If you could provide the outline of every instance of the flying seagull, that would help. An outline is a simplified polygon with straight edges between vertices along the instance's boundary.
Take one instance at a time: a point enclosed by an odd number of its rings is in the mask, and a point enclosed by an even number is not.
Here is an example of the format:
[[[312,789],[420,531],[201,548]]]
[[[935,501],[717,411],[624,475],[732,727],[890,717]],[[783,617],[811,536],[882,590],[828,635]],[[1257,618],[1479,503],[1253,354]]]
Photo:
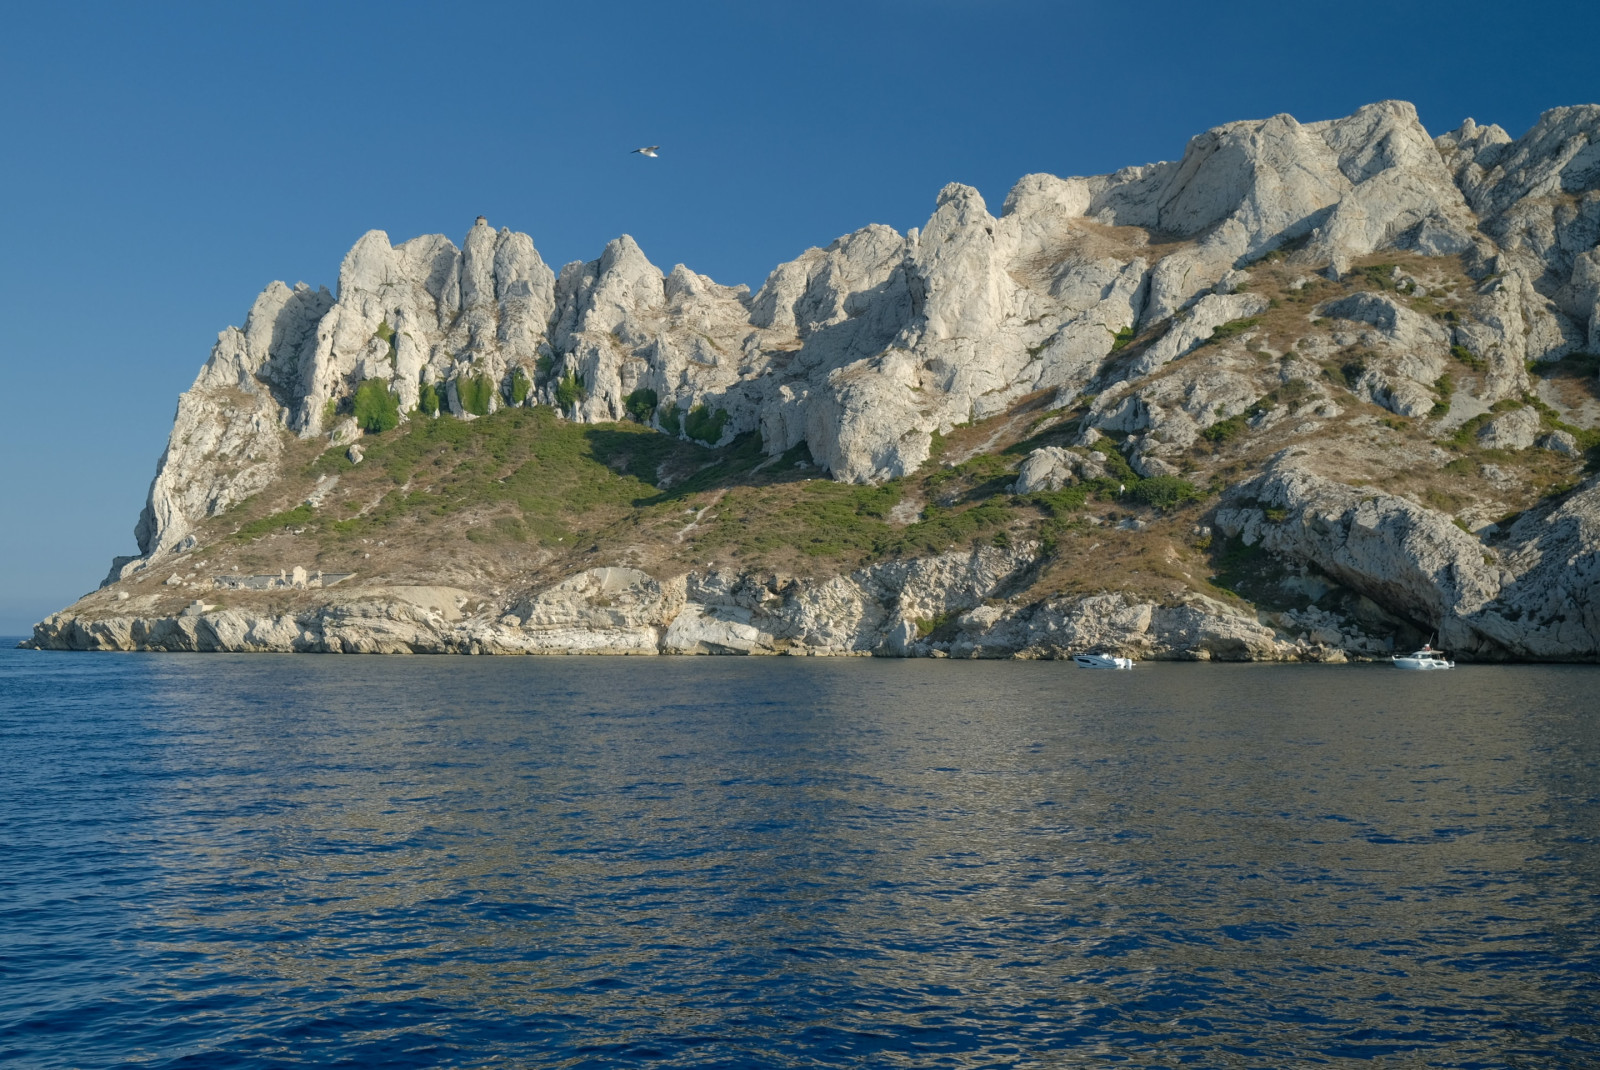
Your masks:
[[[642,154],[648,157],[654,158],[658,157],[658,153],[659,145],[653,145],[632,150],[632,153],[638,154]]]

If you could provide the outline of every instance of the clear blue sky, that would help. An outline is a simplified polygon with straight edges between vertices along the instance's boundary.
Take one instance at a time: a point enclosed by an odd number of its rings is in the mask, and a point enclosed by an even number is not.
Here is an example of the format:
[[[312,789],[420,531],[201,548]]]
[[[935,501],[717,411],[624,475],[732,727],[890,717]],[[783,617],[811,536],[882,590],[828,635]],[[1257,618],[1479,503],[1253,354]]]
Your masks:
[[[1379,98],[1411,99],[1434,134],[1470,116],[1520,134],[1549,106],[1600,101],[1600,4],[1416,0],[1328,5],[1146,1],[1140,4],[959,0],[515,3],[29,4],[9,3],[0,44],[0,357],[5,415],[0,421],[0,634],[16,634],[97,584],[114,554],[134,552],[132,530],[176,407],[222,327],[240,323],[255,294],[273,278],[334,286],[342,253],[369,227],[398,239],[440,231],[459,241],[476,214],[530,234],[551,264],[596,257],[607,240],[627,231],[664,270],[681,261],[724,282],[757,285],[774,264],[864,224],[921,225],[946,181],[975,184],[996,210],[1013,181],[1032,170],[1085,175],[1180,155],[1188,137],[1221,122],[1287,112],[1305,121],[1337,117]],[[627,154],[647,143],[664,146],[658,161]]]

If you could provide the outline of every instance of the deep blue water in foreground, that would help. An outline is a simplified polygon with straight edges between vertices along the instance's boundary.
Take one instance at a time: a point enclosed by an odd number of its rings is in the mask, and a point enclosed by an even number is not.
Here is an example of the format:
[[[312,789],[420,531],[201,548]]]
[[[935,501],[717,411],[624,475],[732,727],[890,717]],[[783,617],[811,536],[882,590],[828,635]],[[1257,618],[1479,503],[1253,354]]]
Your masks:
[[[1600,1054],[1600,669],[1466,666],[1448,674],[1405,674],[1383,667],[1141,665],[1134,673],[1089,673],[1064,664],[792,659],[416,658],[0,653],[0,1063],[31,1067],[537,1066],[542,1067],[1595,1067]]]

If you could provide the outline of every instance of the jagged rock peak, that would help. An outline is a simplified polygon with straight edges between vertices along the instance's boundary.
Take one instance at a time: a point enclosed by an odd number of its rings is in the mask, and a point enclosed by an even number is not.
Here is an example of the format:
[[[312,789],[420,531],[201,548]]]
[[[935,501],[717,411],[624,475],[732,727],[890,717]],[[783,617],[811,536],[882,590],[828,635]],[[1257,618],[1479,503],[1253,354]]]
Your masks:
[[[754,431],[773,455],[803,443],[835,479],[872,483],[911,473],[928,458],[934,437],[1046,391],[1061,405],[1099,390],[1096,418],[1131,427],[1172,406],[1148,380],[1191,355],[1225,324],[1261,314],[1261,298],[1236,292],[1262,257],[1284,255],[1308,273],[1343,277],[1356,260],[1392,250],[1465,257],[1481,286],[1463,323],[1424,329],[1369,302],[1338,305],[1338,338],[1370,339],[1375,359],[1361,374],[1361,397],[1411,417],[1432,410],[1431,386],[1455,346],[1487,364],[1485,399],[1517,398],[1529,384],[1521,364],[1600,344],[1600,105],[1552,109],[1520,139],[1470,121],[1433,140],[1409,103],[1383,100],[1339,119],[1302,123],[1287,115],[1224,124],[1191,138],[1178,159],[1089,177],[1023,176],[996,217],[976,188],[952,182],[937,193],[927,225],[904,234],[871,224],[775,267],[757,292],[722,285],[681,265],[664,274],[627,234],[610,241],[595,259],[550,269],[527,234],[494,228],[480,215],[458,245],[438,234],[394,244],[383,230],[366,232],[342,259],[336,293],[273,283],[255,300],[242,330],[225,330],[180,410],[138,531],[142,554],[161,552],[273,475],[281,429],[309,438],[345,426],[362,385],[378,379],[395,395],[402,418],[473,418],[508,406],[549,404],[576,421],[639,419],[662,432],[714,445]],[[1149,436],[1131,453],[1152,471],[1171,444]],[[1124,361],[1116,348],[1131,330],[1150,339]],[[1241,385],[1202,390],[1233,405]]]

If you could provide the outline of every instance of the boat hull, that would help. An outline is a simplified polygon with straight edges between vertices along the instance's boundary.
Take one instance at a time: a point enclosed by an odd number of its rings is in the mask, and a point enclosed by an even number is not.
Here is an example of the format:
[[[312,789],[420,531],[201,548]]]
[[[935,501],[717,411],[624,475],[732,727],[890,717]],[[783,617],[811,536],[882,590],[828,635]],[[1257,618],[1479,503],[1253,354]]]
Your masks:
[[[1088,654],[1090,655],[1073,655],[1073,661],[1078,667],[1092,669],[1123,670],[1131,670],[1134,665],[1132,659],[1107,655]]]
[[[1411,671],[1434,671],[1454,668],[1454,663],[1437,659],[1425,659],[1398,657],[1394,657],[1391,662],[1395,668]]]

